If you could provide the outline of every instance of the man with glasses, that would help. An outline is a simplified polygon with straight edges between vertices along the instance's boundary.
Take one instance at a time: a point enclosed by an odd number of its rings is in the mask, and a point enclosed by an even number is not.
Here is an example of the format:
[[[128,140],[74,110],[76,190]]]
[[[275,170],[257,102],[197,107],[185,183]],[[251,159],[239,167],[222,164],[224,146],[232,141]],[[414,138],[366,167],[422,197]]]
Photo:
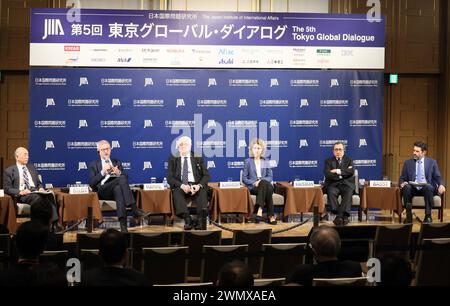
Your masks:
[[[176,147],[179,153],[170,157],[168,164],[168,172],[167,176],[169,185],[172,190],[173,203],[176,215],[185,221],[184,229],[189,230],[193,228],[200,229],[200,224],[192,221],[187,205],[187,199],[190,198],[195,201],[197,210],[197,217],[202,215],[203,209],[207,207],[208,200],[207,197],[208,183],[210,179],[209,173],[202,157],[198,156],[191,152],[192,142],[191,137],[183,136],[176,140]]]
[[[354,168],[352,159],[345,154],[344,144],[342,142],[338,142],[333,145],[333,152],[334,156],[325,161],[324,172],[325,180],[323,188],[323,192],[327,194],[328,198],[328,202],[331,207],[331,212],[336,215],[334,222],[335,225],[347,225],[349,222],[349,218],[351,210],[352,196],[355,190],[354,177]],[[341,195],[342,200],[339,205],[338,198]]]
[[[145,212],[137,208],[135,200],[129,186],[127,174],[125,174],[120,160],[110,158],[111,152],[111,148],[109,142],[105,140],[102,140],[97,143],[97,149],[100,159],[92,162],[89,166],[89,184],[94,191],[97,191],[99,198],[105,200],[112,200],[116,201],[117,209],[117,214],[120,224],[120,228],[122,232],[128,232],[127,227],[127,220],[126,207],[131,205],[133,217],[137,218],[141,218],[147,215]]]

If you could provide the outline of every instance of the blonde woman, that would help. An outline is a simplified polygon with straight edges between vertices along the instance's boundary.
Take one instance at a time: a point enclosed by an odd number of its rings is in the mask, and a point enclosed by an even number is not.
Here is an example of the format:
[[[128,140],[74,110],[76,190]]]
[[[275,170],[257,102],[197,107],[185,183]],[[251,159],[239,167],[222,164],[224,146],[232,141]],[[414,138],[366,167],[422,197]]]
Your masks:
[[[257,223],[262,219],[263,208],[267,207],[268,223],[273,225],[278,224],[274,215],[273,199],[272,201],[273,188],[272,184],[273,178],[272,170],[269,166],[268,162],[264,159],[264,155],[266,147],[265,142],[260,139],[255,139],[250,142],[249,151],[250,158],[246,159],[244,163],[243,174],[243,182],[249,189],[251,194],[256,195],[256,202],[254,208],[254,218]]]

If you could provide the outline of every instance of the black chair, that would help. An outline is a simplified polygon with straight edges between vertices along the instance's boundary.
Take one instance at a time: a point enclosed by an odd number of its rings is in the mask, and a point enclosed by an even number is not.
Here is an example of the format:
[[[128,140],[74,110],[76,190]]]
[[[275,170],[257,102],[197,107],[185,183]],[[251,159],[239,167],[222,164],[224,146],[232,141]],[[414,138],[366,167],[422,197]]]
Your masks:
[[[141,270],[153,284],[168,284],[185,283],[187,278],[187,261],[188,247],[158,247],[154,248],[142,248],[142,257]]]
[[[0,234],[0,271],[9,269],[9,264],[11,261],[11,238],[10,234]]]
[[[79,252],[79,257],[82,267],[82,271],[86,271],[99,267],[103,266],[103,262],[100,256],[99,255],[99,250],[97,249],[80,249]]]
[[[236,245],[240,245],[247,244],[249,253],[248,256],[248,264],[251,272],[259,276],[261,265],[262,256],[263,244],[271,244],[272,229],[267,229],[245,230],[234,230],[232,244]]]
[[[254,282],[254,286],[283,286],[285,283],[285,278],[262,278],[260,279],[255,279]]]
[[[247,263],[247,259],[248,245],[222,245],[218,246],[203,246],[203,255],[202,264],[201,283],[210,282],[216,283],[218,276],[218,274],[223,265],[234,260],[240,260],[245,263]]]
[[[305,260],[305,256],[307,248],[305,243],[287,243],[285,244],[263,244],[263,252],[264,256],[261,262],[261,266],[259,274],[262,278],[268,279],[279,278],[285,278],[291,273],[294,267],[300,264],[303,264]]]
[[[139,271],[141,270],[141,265],[143,257],[142,256],[142,248],[163,247],[169,247],[170,241],[171,236],[169,232],[156,232],[154,233],[133,233],[131,236],[131,247],[132,251],[131,266],[135,269]]]
[[[61,271],[65,271],[66,269],[66,265],[68,257],[68,251],[66,250],[61,250],[59,251],[44,251],[40,256],[39,261],[42,263],[55,263]]]
[[[444,210],[445,204],[445,196],[444,194],[442,195],[435,195],[433,198],[433,205],[432,209],[434,209],[438,210],[438,218],[442,223],[443,221]],[[425,198],[422,196],[414,196],[412,199],[412,209],[424,209],[425,207]]]
[[[413,283],[417,285],[436,286],[450,286],[450,239],[446,238],[439,238],[437,239],[424,239],[422,243],[422,247],[419,253],[419,257],[416,272],[416,277]]]
[[[81,249],[96,249],[98,250],[100,246],[99,241],[101,233],[79,233],[77,234],[76,245],[76,251],[79,256],[80,254]]]
[[[183,245],[189,247],[188,273],[188,276],[200,278],[201,272],[201,261],[203,246],[206,245],[221,245],[221,237],[222,231],[218,230],[210,231],[186,231],[184,235],[184,241]]]
[[[331,279],[321,278],[314,278],[313,281],[313,286],[368,286],[369,284],[367,277],[357,277],[353,278],[335,278]]]
[[[383,255],[387,253],[394,253],[403,256],[405,260],[409,260],[412,224],[402,224],[398,225],[394,225],[378,226],[373,244],[373,249],[371,257],[379,258]]]
[[[422,247],[423,240],[425,239],[448,238],[450,238],[450,223],[422,223],[417,242],[417,245],[419,249]],[[414,265],[417,266],[418,262],[418,256],[419,252],[417,251],[416,250],[414,261]]]

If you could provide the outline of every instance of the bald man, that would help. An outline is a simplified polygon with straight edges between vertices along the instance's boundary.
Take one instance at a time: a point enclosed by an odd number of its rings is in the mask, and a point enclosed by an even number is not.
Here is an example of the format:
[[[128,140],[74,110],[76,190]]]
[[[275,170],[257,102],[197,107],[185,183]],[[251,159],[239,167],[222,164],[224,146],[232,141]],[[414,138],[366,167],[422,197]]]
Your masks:
[[[9,167],[4,171],[4,187],[5,193],[11,196],[19,202],[32,205],[39,202],[50,206],[52,210],[52,219],[51,217],[52,229],[55,231],[60,231],[61,227],[58,223],[57,205],[54,198],[53,194],[45,194],[33,193],[33,191],[45,191],[36,169],[33,164],[29,163],[29,154],[27,149],[23,147],[18,147],[15,151],[14,155],[16,162],[16,164]]]

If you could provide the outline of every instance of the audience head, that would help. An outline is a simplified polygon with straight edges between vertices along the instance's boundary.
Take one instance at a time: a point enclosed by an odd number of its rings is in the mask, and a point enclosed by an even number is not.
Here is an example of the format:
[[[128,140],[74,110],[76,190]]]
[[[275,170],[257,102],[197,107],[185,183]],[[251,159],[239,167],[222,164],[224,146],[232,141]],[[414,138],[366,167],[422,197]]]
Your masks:
[[[176,141],[176,148],[177,148],[180,155],[183,156],[184,156],[190,153],[191,152],[192,142],[191,138],[187,136],[180,136]]]
[[[427,144],[421,141],[418,141],[414,143],[413,153],[414,159],[418,160],[425,156],[426,154],[427,148]]]
[[[410,263],[406,260],[404,256],[392,253],[388,253],[380,257],[381,273],[380,286],[410,286],[412,279],[412,271]]]
[[[111,148],[110,143],[106,140],[101,140],[97,142],[97,150],[101,159],[106,160],[110,158],[111,152]]]
[[[342,158],[344,156],[345,152],[345,146],[343,142],[335,142],[333,146],[333,153],[336,158]]]
[[[125,265],[128,256],[127,249],[127,245],[128,247],[126,236],[120,232],[114,229],[108,229],[101,234],[99,244],[100,244],[99,251],[100,256],[105,263],[109,265]]]
[[[250,157],[259,158],[264,156],[266,148],[266,144],[265,143],[262,139],[256,138],[251,141],[249,147],[249,155]]]
[[[312,231],[310,238],[310,246],[312,250],[317,261],[319,262],[331,260],[337,260],[338,255],[340,251],[341,245],[341,241],[338,232],[332,227],[322,225]]]
[[[227,263],[220,269],[217,282],[217,286],[254,286],[254,279],[252,274],[248,266],[241,261],[235,260]]]
[[[49,202],[45,201],[37,201],[31,205],[30,211],[30,215],[31,221],[37,221],[46,226],[49,226],[51,221],[52,213],[51,205]]]
[[[18,147],[15,151],[14,155],[15,157],[16,162],[20,164],[21,165],[25,165],[28,163],[29,155],[28,151],[26,148],[22,147]]]
[[[48,226],[43,225],[41,222],[33,221],[27,221],[19,226],[16,235],[16,242],[19,259],[37,260],[42,252],[44,251],[47,242],[48,236]]]

